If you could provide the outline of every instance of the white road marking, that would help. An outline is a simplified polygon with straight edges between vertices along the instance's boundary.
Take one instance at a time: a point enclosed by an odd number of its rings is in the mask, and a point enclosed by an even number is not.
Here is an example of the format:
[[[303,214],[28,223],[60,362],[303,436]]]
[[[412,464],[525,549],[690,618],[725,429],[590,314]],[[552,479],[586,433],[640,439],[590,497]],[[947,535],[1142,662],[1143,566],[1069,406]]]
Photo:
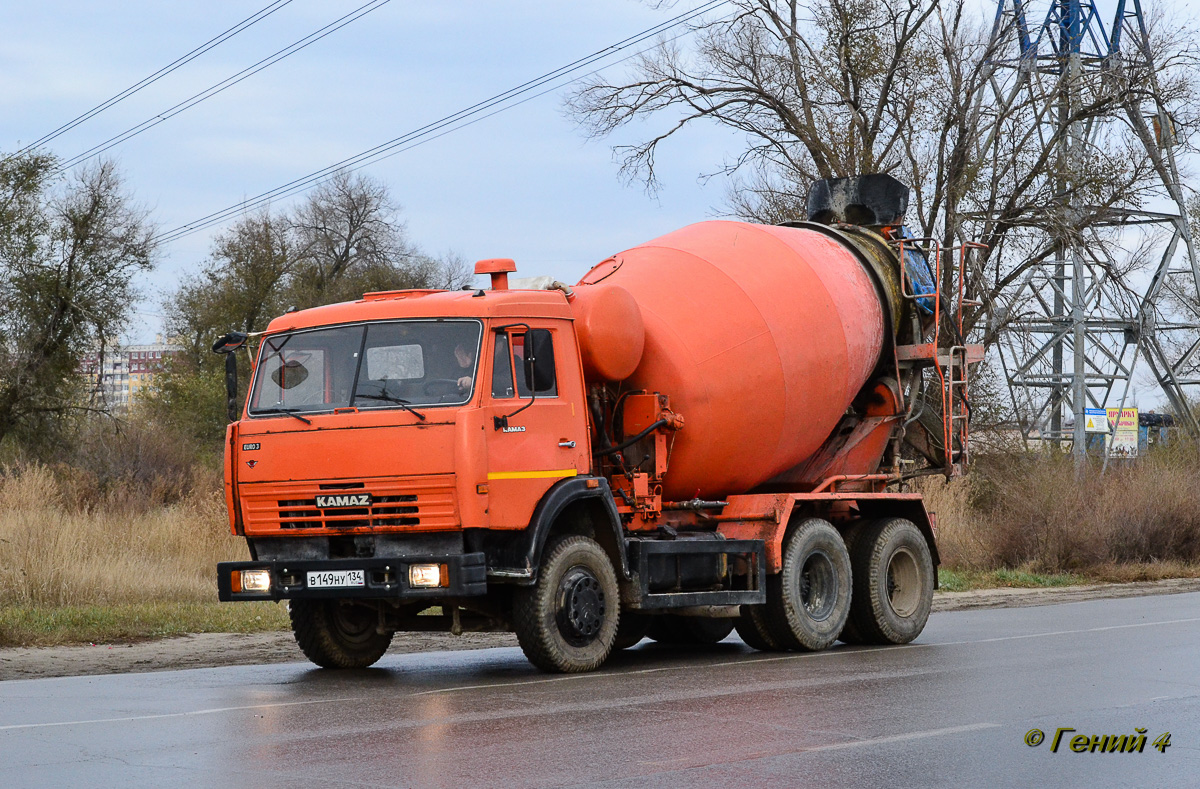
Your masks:
[[[868,739],[859,739],[774,752],[758,752],[728,761],[715,762],[697,766],[710,767],[716,764],[727,764],[731,762],[745,762],[796,754],[842,750],[916,740],[990,729],[1001,728],[1003,724],[993,723],[977,723],[959,726],[913,732]],[[687,761],[690,757],[681,757],[676,759],[661,761],[638,761],[639,765],[651,767],[666,767]],[[684,766],[683,770],[691,769]]]
[[[950,646],[987,643],[1034,638],[1100,632],[1163,625],[1193,623],[1200,622],[1200,618],[1180,619],[1107,626],[1083,629],[1056,631],[1041,633],[1024,634],[993,638],[951,642],[943,642],[936,644],[923,644],[911,646]]]
[[[215,708],[172,713],[152,714],[136,716],[68,721],[22,724],[0,725],[0,731],[7,730],[70,726],[103,723],[130,722],[135,721],[186,717],[238,711],[318,704],[334,703],[359,700],[350,698],[336,699],[316,700]]]
[[[967,725],[915,732],[863,740],[854,740],[800,749],[798,752],[814,752],[840,750],[866,746],[894,743],[988,729],[1001,728],[1002,724],[994,723],[978,723]]]

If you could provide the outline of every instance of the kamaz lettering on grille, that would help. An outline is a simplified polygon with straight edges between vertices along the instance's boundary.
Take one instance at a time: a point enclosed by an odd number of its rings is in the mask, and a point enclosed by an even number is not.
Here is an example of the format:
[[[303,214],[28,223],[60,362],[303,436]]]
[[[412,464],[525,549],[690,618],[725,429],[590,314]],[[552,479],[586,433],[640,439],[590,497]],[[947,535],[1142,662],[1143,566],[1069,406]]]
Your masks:
[[[315,505],[319,508],[325,509],[330,508],[353,507],[368,507],[372,502],[371,494],[363,494],[353,494],[321,495],[315,497]]]

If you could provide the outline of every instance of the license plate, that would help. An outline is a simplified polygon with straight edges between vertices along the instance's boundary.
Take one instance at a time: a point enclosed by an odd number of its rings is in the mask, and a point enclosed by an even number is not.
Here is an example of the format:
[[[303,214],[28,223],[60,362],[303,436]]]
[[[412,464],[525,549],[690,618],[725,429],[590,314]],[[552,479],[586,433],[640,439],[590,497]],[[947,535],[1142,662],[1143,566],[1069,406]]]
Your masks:
[[[307,588],[361,587],[365,586],[365,570],[356,570],[322,571],[311,571],[307,573]]]

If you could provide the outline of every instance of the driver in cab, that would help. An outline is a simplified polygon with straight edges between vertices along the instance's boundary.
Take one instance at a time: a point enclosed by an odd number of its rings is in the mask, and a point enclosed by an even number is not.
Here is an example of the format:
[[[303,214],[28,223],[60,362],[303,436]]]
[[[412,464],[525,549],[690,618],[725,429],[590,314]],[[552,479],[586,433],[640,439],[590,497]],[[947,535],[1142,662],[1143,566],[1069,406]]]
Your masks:
[[[469,390],[471,386],[473,377],[473,370],[475,361],[474,354],[474,346],[469,346],[465,343],[458,343],[454,350],[454,354],[459,370],[466,373],[457,378],[457,384],[460,392],[465,392]]]

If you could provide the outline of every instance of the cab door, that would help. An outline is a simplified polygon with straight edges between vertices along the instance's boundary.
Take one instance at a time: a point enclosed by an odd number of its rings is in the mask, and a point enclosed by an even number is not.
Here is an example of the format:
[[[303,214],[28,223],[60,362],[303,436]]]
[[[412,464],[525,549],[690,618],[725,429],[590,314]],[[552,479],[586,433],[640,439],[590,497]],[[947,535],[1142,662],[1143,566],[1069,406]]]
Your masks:
[[[528,525],[539,499],[558,481],[586,472],[589,468],[582,382],[577,369],[574,336],[568,323],[533,322],[498,326],[491,333],[490,380],[485,401],[491,418],[488,433],[488,510],[492,528],[523,528]]]

